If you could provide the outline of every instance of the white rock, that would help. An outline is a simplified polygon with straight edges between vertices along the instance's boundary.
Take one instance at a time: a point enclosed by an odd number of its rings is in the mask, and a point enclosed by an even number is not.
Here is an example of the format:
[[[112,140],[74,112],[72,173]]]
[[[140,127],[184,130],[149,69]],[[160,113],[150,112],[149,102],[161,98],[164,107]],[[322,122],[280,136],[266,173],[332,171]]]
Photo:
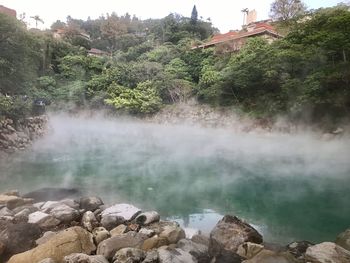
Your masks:
[[[103,217],[107,215],[119,216],[124,218],[124,219],[128,221],[133,219],[137,214],[141,212],[141,210],[134,206],[129,204],[116,204],[110,207],[109,207],[102,212],[101,215]]]
[[[60,220],[59,220],[48,214],[40,211],[36,211],[36,212],[29,214],[28,219],[28,223],[31,223],[36,224],[40,227],[44,229],[48,229],[57,226],[59,223],[60,225]]]

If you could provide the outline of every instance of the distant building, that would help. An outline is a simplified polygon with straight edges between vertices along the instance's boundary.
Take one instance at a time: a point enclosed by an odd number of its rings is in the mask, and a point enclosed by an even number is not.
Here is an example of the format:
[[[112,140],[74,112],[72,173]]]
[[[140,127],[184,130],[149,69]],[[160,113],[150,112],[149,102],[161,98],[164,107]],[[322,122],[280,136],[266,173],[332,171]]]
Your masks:
[[[278,34],[274,28],[269,22],[271,21],[261,21],[257,22],[254,22],[244,26],[241,31],[231,31],[227,33],[214,35],[211,40],[203,44],[195,46],[192,49],[215,47],[219,47],[222,52],[232,52],[239,51],[245,44],[248,38],[257,37],[261,37],[265,39],[270,43],[282,37],[282,35]]]
[[[90,56],[94,56],[98,57],[107,56],[110,54],[106,52],[95,48],[91,48],[88,52],[89,57]]]
[[[53,32],[53,37],[57,39],[62,39],[68,32],[69,31],[65,28],[61,28],[63,29],[58,29]],[[77,36],[78,35],[83,38],[89,41],[91,41],[90,37],[91,36],[87,34],[82,32],[77,32]]]
[[[17,12],[16,14],[16,10],[8,8],[2,5],[0,5],[0,13],[2,13],[16,18]]]

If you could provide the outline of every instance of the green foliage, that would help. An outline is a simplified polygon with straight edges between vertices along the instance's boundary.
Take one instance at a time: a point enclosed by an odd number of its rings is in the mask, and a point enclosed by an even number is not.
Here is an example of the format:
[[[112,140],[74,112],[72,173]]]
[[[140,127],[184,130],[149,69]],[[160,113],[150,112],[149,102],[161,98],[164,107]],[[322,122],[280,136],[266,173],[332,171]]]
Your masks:
[[[139,85],[134,89],[130,89],[116,84],[112,84],[108,89],[109,98],[105,100],[106,104],[114,106],[117,110],[123,110],[129,113],[137,114],[138,113],[145,114],[149,114],[158,111],[161,106],[161,99],[158,94],[158,93],[153,87],[153,82],[148,81],[137,84]]]
[[[18,119],[26,117],[30,114],[32,109],[32,105],[30,101],[26,100],[22,97],[18,96],[12,96],[10,97],[3,95],[0,92],[0,116],[9,118],[14,119]]]

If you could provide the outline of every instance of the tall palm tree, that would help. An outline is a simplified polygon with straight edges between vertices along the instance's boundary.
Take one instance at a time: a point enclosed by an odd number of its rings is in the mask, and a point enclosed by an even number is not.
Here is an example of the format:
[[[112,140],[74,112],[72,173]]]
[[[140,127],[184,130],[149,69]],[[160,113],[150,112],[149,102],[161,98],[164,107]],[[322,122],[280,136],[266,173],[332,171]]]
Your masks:
[[[36,24],[36,29],[38,26],[38,22],[42,22],[40,23],[44,24],[44,21],[37,15],[33,16],[30,17],[35,20]]]

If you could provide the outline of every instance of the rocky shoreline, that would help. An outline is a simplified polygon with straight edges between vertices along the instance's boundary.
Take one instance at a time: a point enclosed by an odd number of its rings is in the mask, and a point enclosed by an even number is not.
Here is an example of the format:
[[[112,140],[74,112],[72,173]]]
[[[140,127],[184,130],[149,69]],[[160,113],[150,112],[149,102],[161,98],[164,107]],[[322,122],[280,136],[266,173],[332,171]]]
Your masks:
[[[159,214],[155,211],[144,211],[132,205],[117,203],[107,206],[98,196],[78,197],[75,189],[43,189],[20,196],[17,190],[0,194],[0,262],[17,263],[27,262],[56,263],[62,262],[73,263],[134,263],[138,262],[149,263],[191,262],[207,263],[275,263],[303,262],[318,263],[343,263],[350,262],[350,229],[340,234],[334,242],[325,242],[316,245],[306,241],[294,242],[286,246],[265,243],[261,234],[246,222],[232,215],[226,215],[217,224],[208,236],[203,235],[199,232],[190,235],[175,222],[161,220]]]
[[[24,150],[31,145],[34,140],[43,136],[47,129],[48,122],[48,118],[45,114],[41,116],[31,117],[15,122],[11,119],[0,120],[0,156],[10,154],[20,150]]]

